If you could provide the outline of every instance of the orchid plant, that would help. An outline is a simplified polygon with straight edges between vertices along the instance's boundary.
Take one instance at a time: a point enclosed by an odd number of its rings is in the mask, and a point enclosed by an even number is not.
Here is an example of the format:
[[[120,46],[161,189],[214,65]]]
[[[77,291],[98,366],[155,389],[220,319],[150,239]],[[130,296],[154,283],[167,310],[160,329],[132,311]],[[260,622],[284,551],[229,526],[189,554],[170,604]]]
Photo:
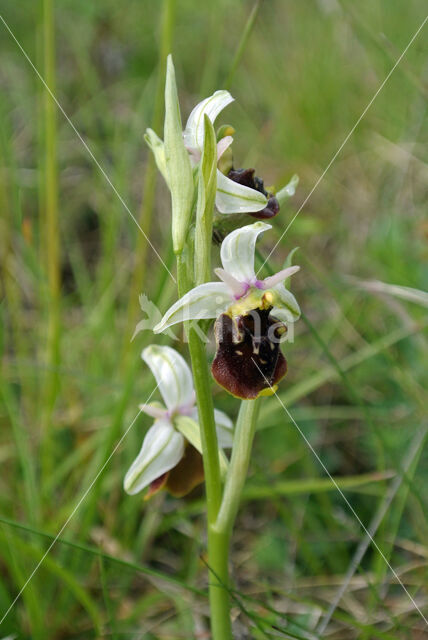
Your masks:
[[[213,126],[217,116],[234,100],[228,91],[220,90],[202,101],[191,112],[183,131],[173,63],[169,55],[166,74],[164,140],[149,128],[144,136],[171,193],[173,246],[177,262],[178,299],[153,329],[157,334],[178,323],[185,323],[191,362],[191,370],[183,357],[172,348],[153,345],[143,350],[142,357],[155,377],[165,406],[155,403],[140,406],[140,410],[154,418],[154,423],[146,433],[141,450],[125,476],[124,487],[130,495],[146,489],[146,499],[164,488],[177,497],[184,495],[205,479],[207,516],[210,616],[213,640],[232,640],[232,629],[230,617],[228,559],[230,540],[248,467],[261,397],[273,393],[288,368],[280,346],[288,326],[300,317],[299,305],[288,287],[289,278],[300,269],[290,264],[278,273],[261,279],[255,271],[255,249],[259,235],[270,230],[272,225],[260,221],[277,215],[284,200],[294,194],[297,176],[276,194],[267,192],[253,169],[235,169],[232,154],[233,128],[225,125],[215,132]],[[211,368],[213,380],[242,402],[234,430],[229,416],[213,407],[211,378],[206,350],[197,322],[215,320],[216,353]],[[212,281],[211,263],[213,232],[219,216],[238,227],[224,237],[220,251],[221,266],[213,270],[220,280]],[[251,224],[241,224],[247,214],[260,220]],[[230,461],[223,452],[232,447]]]

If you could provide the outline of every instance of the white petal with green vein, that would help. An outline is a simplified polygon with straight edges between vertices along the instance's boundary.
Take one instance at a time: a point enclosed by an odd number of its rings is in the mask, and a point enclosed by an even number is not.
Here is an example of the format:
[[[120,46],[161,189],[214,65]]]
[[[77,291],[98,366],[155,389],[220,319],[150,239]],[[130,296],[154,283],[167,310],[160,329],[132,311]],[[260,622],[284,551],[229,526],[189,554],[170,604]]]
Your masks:
[[[294,295],[282,284],[278,284],[271,290],[277,294],[272,311],[272,316],[273,316],[284,322],[294,322],[298,320],[301,314],[300,308]]]
[[[225,90],[219,90],[198,104],[192,111],[187,121],[185,130],[183,134],[185,147],[202,149],[204,140],[204,115],[205,113],[214,124],[216,118],[220,112],[234,100],[230,93]]]
[[[160,333],[170,326],[183,321],[216,318],[228,308],[232,302],[228,286],[222,282],[212,282],[199,285],[186,294],[174,304],[170,308],[165,314],[161,321],[152,329],[156,333]]]
[[[225,271],[241,282],[249,282],[255,277],[254,264],[254,255],[256,242],[258,235],[271,228],[271,225],[258,221],[259,222],[239,228],[227,235],[221,246],[221,260]]]
[[[169,421],[161,420],[157,420],[148,431],[139,454],[132,464],[125,477],[124,482],[124,488],[126,492],[132,495],[137,493],[147,486],[162,475],[176,466],[183,456],[185,444],[183,436],[178,432],[174,428]]]

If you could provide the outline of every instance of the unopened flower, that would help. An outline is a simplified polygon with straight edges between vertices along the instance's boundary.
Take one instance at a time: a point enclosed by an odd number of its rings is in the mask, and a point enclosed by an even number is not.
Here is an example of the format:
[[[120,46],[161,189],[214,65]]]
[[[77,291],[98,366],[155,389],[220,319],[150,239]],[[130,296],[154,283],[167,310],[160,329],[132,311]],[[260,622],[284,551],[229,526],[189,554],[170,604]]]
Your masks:
[[[221,246],[221,259],[223,267],[214,270],[221,281],[201,284],[187,293],[168,310],[161,321],[153,328],[156,334],[181,321],[217,318],[216,328],[217,352],[213,367],[213,374],[217,381],[235,395],[247,398],[256,397],[265,389],[275,385],[287,370],[281,359],[282,355],[279,349],[279,337],[287,330],[283,322],[295,322],[300,316],[299,306],[294,296],[284,285],[284,281],[299,270],[298,266],[289,267],[265,279],[258,279],[254,268],[255,246],[258,235],[272,227],[260,221],[238,229],[227,235]],[[256,369],[253,377],[245,385],[244,362],[246,368],[250,361],[250,350],[252,363]],[[229,381],[237,374],[244,381],[241,387]],[[272,352],[269,358],[261,353],[266,347]]]
[[[176,497],[183,496],[204,480],[197,407],[195,405],[195,393],[190,369],[180,354],[172,348],[152,345],[143,350],[142,358],[147,363],[155,377],[166,407],[155,403],[140,405],[140,410],[153,417],[155,421],[146,434],[140,452],[125,476],[124,487],[128,494],[135,494],[148,486],[147,499],[163,487]],[[232,422],[224,412],[215,409],[215,418],[219,447],[223,448],[232,447]],[[221,450],[220,462],[224,468],[225,458]]]

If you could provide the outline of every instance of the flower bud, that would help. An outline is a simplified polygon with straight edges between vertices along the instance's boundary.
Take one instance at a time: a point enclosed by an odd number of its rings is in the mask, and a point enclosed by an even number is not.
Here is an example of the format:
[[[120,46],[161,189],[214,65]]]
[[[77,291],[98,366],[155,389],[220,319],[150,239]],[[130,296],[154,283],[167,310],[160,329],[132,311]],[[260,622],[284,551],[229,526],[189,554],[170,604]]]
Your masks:
[[[171,192],[172,210],[172,233],[174,253],[182,253],[191,217],[194,194],[194,185],[192,169],[188,153],[184,145],[180,112],[175,77],[174,67],[171,56],[168,56],[165,95],[164,147],[167,181]]]

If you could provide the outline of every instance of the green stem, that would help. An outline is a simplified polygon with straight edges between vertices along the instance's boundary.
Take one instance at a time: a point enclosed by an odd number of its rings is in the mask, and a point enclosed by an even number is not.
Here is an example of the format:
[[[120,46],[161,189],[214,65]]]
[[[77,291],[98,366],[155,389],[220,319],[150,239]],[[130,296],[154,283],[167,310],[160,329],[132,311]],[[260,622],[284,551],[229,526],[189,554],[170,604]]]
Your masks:
[[[235,432],[231,459],[227,475],[223,497],[215,526],[215,530],[229,539],[231,534],[236,516],[238,511],[240,500],[247,474],[255,431],[258,413],[260,404],[260,399],[254,400],[242,400]]]
[[[195,384],[198,412],[201,429],[201,436],[204,464],[207,499],[208,520],[209,524],[215,523],[221,501],[221,482],[217,438],[214,419],[214,410],[211,389],[211,382],[208,370],[205,346],[195,329],[191,328],[188,335],[189,347]]]
[[[188,325],[186,328],[193,373],[201,432],[207,500],[208,520],[209,524],[213,524],[216,520],[221,500],[221,482],[217,438],[214,417],[214,410],[211,389],[211,381],[207,364],[205,345],[196,329]],[[177,255],[177,270],[179,295],[182,296],[189,288],[188,267],[185,254],[181,253]]]
[[[214,410],[211,389],[211,381],[208,368],[205,347],[204,343],[194,327],[186,326],[194,380],[200,425],[207,501],[208,539],[208,565],[210,573],[209,586],[209,593],[212,636],[213,640],[232,640],[228,586],[229,582],[228,569],[228,537],[214,528],[220,506],[222,492],[217,439],[214,417]],[[177,276],[179,293],[181,297],[189,288],[188,267],[185,254],[181,253],[177,255]]]

